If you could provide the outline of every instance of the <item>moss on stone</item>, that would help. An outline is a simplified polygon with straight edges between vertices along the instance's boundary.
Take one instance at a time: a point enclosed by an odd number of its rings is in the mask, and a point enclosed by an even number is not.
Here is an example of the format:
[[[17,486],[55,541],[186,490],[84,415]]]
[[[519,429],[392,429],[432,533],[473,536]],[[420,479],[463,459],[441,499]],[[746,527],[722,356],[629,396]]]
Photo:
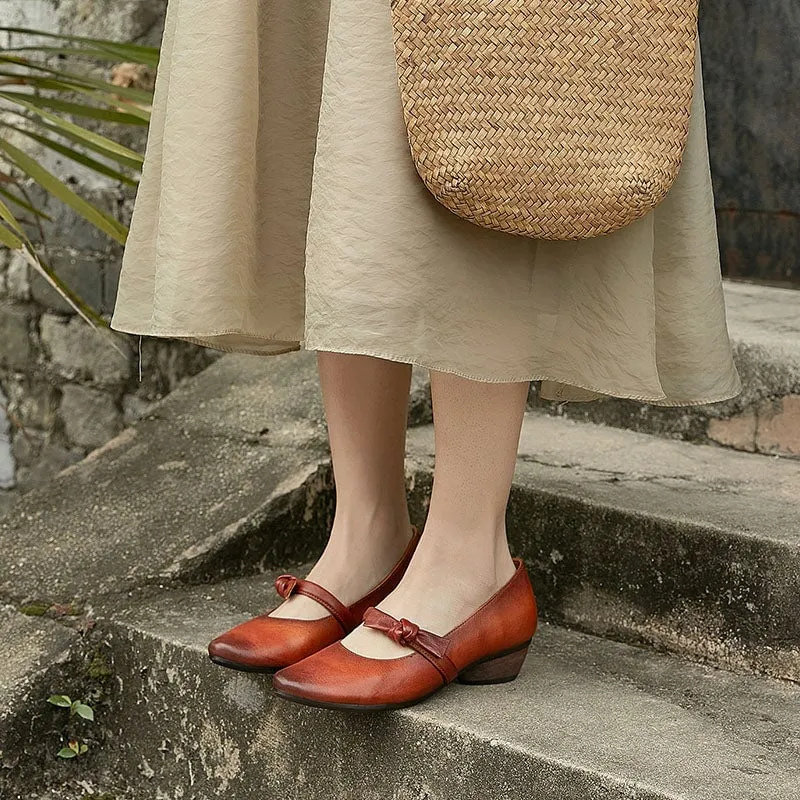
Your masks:
[[[113,671],[108,661],[98,647],[91,653],[91,658],[86,668],[86,674],[90,679],[101,681],[111,676]]]
[[[19,611],[28,616],[44,616],[50,608],[51,604],[43,601],[36,601],[20,606]]]

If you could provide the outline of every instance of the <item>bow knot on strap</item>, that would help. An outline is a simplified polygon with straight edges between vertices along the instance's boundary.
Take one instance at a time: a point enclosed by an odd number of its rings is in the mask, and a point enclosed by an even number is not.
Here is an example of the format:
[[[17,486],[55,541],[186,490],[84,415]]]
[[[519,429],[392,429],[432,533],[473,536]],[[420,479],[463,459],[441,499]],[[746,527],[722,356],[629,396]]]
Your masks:
[[[416,624],[404,618],[396,619],[374,607],[369,607],[364,614],[363,621],[364,626],[381,631],[398,644],[410,647],[428,658],[439,659],[444,658],[447,647],[447,641],[442,637],[419,628]]]
[[[275,587],[278,594],[281,598],[286,599],[294,592],[298,584],[298,578],[291,575],[285,574],[277,577],[275,581]]]
[[[419,633],[419,626],[402,617],[400,620],[395,620],[387,627],[385,631],[389,637],[399,644],[403,645],[407,645],[416,639]]]

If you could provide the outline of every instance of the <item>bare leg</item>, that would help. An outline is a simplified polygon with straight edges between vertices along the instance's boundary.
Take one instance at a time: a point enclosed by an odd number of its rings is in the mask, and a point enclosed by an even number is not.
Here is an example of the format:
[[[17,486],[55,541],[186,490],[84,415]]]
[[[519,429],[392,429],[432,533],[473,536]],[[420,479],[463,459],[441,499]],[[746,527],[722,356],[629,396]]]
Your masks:
[[[435,431],[435,467],[430,507],[420,543],[407,572],[397,589],[379,604],[379,608],[397,618],[402,616],[435,633],[445,634],[470,615],[511,578],[514,568],[506,539],[505,513],[514,471],[529,382],[499,383],[473,381],[448,373],[430,371]],[[360,626],[342,641],[346,647],[362,655],[378,658],[393,658],[409,651],[378,632]]]
[[[336,490],[336,510],[329,541],[320,559],[307,576],[330,591],[346,605],[353,603],[380,582],[400,558],[411,536],[404,477],[405,441],[411,373],[411,365],[370,356],[318,351],[317,358],[331,450]],[[273,612],[272,616],[316,620],[327,615],[327,610],[309,597],[293,596]]]

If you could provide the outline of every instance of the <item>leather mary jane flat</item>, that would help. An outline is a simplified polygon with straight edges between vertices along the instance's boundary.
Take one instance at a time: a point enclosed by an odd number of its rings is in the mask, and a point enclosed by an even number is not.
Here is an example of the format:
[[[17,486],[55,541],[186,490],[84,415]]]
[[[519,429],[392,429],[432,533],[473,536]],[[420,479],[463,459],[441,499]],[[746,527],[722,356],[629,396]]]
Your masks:
[[[212,640],[208,646],[209,657],[216,664],[238,670],[256,672],[271,672],[301,660],[337,641],[358,626],[366,609],[378,603],[397,587],[420,540],[420,533],[416,526],[412,526],[412,537],[402,557],[384,580],[367,594],[350,606],[346,606],[327,590],[315,582],[289,575],[280,575],[274,583],[280,597],[286,599],[295,594],[311,597],[328,610],[329,614],[321,619],[311,620],[270,617],[271,610],[236,626]]]
[[[273,679],[273,689],[278,696],[295,702],[326,708],[357,711],[378,711],[402,708],[418,703],[453,681],[471,684],[492,684],[515,680],[520,670],[537,626],[537,610],[535,596],[525,567],[521,559],[514,559],[516,570],[510,581],[467,619],[444,636],[434,634],[405,619],[398,620],[375,608],[366,609],[363,620],[364,625],[382,632],[398,643],[411,648],[414,652],[392,659],[372,659],[352,652],[339,641],[296,663],[277,672]]]

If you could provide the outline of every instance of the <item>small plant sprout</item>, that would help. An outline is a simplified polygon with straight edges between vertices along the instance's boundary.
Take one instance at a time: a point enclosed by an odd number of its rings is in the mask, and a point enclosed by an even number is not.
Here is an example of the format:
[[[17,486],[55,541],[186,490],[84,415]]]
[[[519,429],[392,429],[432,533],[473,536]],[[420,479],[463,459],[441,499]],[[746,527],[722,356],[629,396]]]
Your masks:
[[[94,713],[92,708],[88,705],[78,700],[72,701],[67,695],[51,695],[47,700],[48,703],[60,707],[65,707],[70,709],[70,717],[76,715],[82,718],[90,721],[94,721]]]
[[[69,718],[79,717],[85,720],[94,721],[94,714],[93,710],[89,705],[78,700],[73,701],[69,696],[64,695],[54,694],[47,698],[47,702],[55,706],[69,709]],[[57,753],[57,757],[63,759],[71,759],[85,754],[89,749],[88,745],[75,739],[70,739],[66,747],[62,747]]]
[[[88,750],[88,745],[81,743],[74,739],[69,741],[68,746],[61,749],[57,755],[59,758],[70,759],[85,754]]]

